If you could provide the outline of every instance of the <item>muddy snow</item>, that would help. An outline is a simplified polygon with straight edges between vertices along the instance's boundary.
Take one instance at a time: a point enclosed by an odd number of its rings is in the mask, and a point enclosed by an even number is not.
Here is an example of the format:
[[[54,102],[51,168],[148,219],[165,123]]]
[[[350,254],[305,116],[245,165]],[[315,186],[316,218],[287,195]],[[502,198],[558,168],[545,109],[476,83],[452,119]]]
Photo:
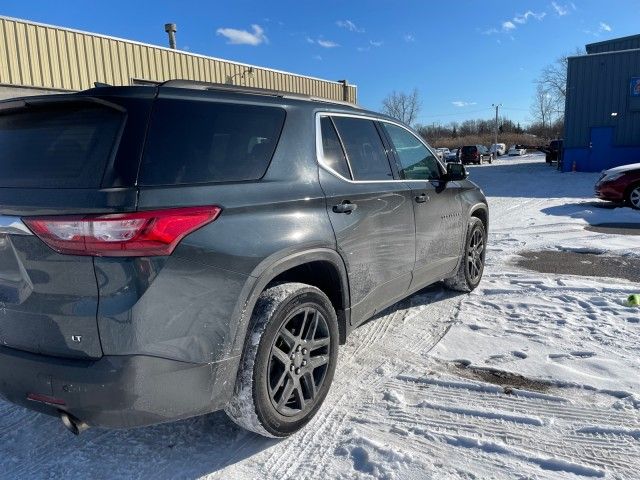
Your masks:
[[[239,429],[221,413],[166,425],[126,431],[91,430],[76,438],[65,431],[58,420],[0,402],[0,478],[205,478],[244,479],[370,478],[391,479],[455,478],[638,478],[640,469],[640,309],[623,306],[630,293],[640,293],[640,286],[624,279],[535,273],[515,266],[518,253],[527,250],[579,251],[602,255],[640,256],[640,241],[637,236],[613,235],[586,230],[586,226],[602,223],[640,224],[640,213],[627,208],[609,208],[591,197],[598,174],[556,172],[537,154],[470,168],[471,176],[489,196],[491,220],[487,266],[481,286],[470,295],[460,295],[434,285],[403,301],[354,332],[340,353],[335,381],[326,403],[307,428],[287,440],[266,439]]]

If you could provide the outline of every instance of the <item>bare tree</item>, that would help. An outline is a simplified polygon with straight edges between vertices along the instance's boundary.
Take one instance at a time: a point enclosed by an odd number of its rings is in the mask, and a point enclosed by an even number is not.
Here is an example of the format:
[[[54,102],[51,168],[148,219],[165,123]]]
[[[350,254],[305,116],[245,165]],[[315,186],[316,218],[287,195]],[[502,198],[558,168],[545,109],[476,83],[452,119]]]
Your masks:
[[[534,121],[541,124],[543,129],[550,125],[552,121],[552,117],[555,111],[555,100],[552,94],[547,90],[546,90],[542,84],[538,84],[534,96],[530,111]]]
[[[385,98],[382,103],[382,111],[386,114],[399,120],[409,125],[413,124],[417,118],[419,112],[421,108],[421,103],[417,88],[414,88],[411,93],[399,92],[394,91]]]
[[[559,115],[563,115],[566,96],[567,80],[568,60],[571,55],[565,55],[558,58],[551,64],[545,67],[542,71],[536,83],[541,86],[550,97],[552,101],[554,112]],[[581,55],[585,53],[584,49],[577,48],[572,55]]]

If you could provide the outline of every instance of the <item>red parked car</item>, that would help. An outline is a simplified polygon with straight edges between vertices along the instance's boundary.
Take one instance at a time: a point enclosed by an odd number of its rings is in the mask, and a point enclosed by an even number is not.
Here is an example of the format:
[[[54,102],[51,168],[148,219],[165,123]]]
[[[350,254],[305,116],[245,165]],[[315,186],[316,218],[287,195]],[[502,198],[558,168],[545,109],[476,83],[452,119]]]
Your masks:
[[[490,163],[492,163],[492,155],[486,147],[482,145],[469,145],[461,147],[460,151],[460,155],[461,163],[465,164],[474,163],[478,164],[482,164],[485,159]]]
[[[640,162],[634,164],[624,165],[603,171],[601,176],[595,186],[596,196],[604,200],[619,202],[626,202],[633,208],[640,210]]]

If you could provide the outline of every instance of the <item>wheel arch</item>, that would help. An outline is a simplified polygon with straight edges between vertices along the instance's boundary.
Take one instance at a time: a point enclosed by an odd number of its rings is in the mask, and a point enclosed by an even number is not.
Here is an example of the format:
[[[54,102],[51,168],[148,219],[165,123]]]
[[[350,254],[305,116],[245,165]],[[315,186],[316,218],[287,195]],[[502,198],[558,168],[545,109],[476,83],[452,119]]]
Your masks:
[[[475,217],[480,219],[483,223],[486,232],[488,233],[489,227],[489,214],[487,205],[483,203],[479,203],[471,207],[469,217]]]
[[[329,298],[334,306],[338,320],[339,336],[340,344],[344,344],[349,331],[350,319],[350,299],[348,278],[346,268],[341,256],[334,250],[327,248],[316,248],[288,254],[259,265],[251,276],[251,285],[246,285],[242,296],[241,305],[238,305],[236,318],[239,318],[237,332],[234,343],[234,350],[237,354],[241,354],[250,330],[251,317],[258,298],[267,286],[275,282],[282,282],[295,281],[315,286],[324,292]]]

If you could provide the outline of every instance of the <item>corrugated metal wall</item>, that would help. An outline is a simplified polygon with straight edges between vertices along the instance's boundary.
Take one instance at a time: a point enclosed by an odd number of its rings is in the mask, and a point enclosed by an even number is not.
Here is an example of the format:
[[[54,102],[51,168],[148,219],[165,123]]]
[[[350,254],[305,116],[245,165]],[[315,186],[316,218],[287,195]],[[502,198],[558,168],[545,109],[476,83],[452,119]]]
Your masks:
[[[220,83],[225,83],[228,77],[236,75],[233,81],[237,84],[310,95],[333,100],[343,100],[343,85],[339,83],[257,67],[252,78],[248,76],[241,80],[241,75],[249,66],[218,59],[129,41],[18,20],[0,17],[0,84],[50,89],[79,90],[90,88],[96,81],[116,85],[128,85],[135,79],[158,81],[173,79],[184,79]],[[357,99],[357,90],[355,86],[348,86],[348,101],[355,103]]]
[[[635,36],[624,37],[601,42],[598,42],[586,45],[587,53],[592,54],[631,49],[636,49],[640,48],[640,35],[633,35]]]
[[[564,144],[565,148],[582,147],[589,147],[591,127],[614,127],[614,146],[627,146],[640,145],[640,110],[632,107],[632,98],[630,94],[630,81],[632,77],[640,76],[640,50],[594,55],[588,55],[569,58],[565,118],[565,140]],[[611,116],[614,111],[618,116]]]

